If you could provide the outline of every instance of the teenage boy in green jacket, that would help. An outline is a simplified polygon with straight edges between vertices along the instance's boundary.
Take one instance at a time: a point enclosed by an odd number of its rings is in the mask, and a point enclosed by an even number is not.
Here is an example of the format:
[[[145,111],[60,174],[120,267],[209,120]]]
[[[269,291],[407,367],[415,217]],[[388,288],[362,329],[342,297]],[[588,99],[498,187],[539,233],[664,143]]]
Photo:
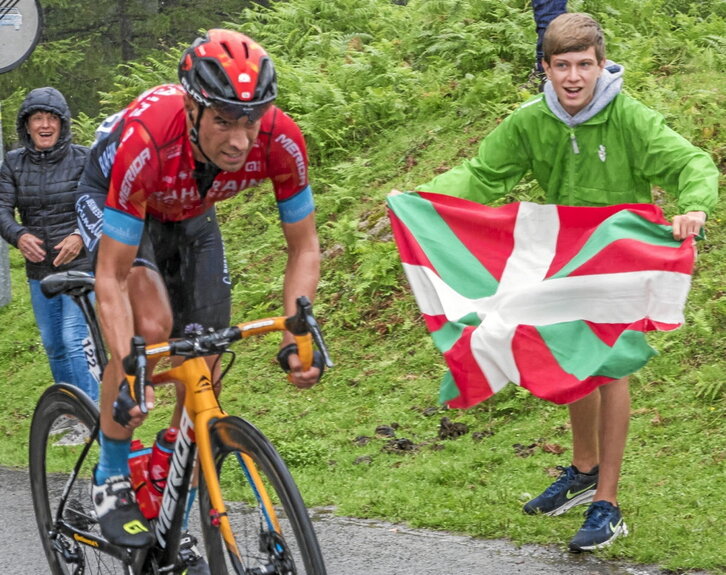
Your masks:
[[[700,232],[716,202],[718,190],[718,172],[710,156],[667,127],[661,115],[621,92],[623,67],[606,60],[603,33],[597,21],[585,13],[562,14],[550,23],[545,35],[543,66],[548,79],[543,94],[526,102],[483,139],[477,156],[416,189],[456,196],[487,204],[509,193],[527,172],[531,172],[546,192],[546,203],[583,206],[600,206],[627,203],[652,203],[651,187],[657,185],[676,196],[679,214],[672,221],[674,238],[683,239]],[[575,505],[591,502],[583,525],[568,545],[572,551],[591,550],[611,543],[617,536],[628,534],[617,500],[617,489],[629,422],[630,400],[627,377],[602,386],[584,398],[568,406],[573,435],[573,462],[550,487],[523,507],[528,514],[560,515]]]

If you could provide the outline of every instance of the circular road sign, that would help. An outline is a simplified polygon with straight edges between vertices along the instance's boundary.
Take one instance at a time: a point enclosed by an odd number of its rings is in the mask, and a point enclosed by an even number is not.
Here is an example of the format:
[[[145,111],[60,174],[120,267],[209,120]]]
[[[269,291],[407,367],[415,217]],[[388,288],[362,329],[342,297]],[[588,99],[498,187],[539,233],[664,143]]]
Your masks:
[[[24,61],[32,52],[39,40],[42,16],[38,0],[0,0],[0,73],[12,70]]]

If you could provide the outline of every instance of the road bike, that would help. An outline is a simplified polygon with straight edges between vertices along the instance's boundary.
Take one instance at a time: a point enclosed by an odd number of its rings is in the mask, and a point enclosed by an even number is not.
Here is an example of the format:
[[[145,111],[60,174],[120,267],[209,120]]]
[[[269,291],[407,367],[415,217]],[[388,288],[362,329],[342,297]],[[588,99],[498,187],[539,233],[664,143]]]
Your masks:
[[[150,521],[156,542],[148,549],[128,549],[109,543],[102,535],[91,502],[91,473],[98,456],[99,409],[81,390],[66,384],[53,384],[40,396],[30,425],[29,466],[33,503],[43,547],[53,575],[108,574],[184,574],[187,567],[180,550],[185,528],[191,523],[200,530],[211,574],[264,575],[326,575],[324,561],[308,510],[286,465],[269,440],[250,422],[222,411],[213,387],[212,375],[205,356],[232,355],[220,378],[224,377],[234,362],[234,353],[227,348],[236,340],[286,329],[294,335],[303,365],[311,365],[315,345],[328,365],[332,365],[309,299],[302,297],[297,300],[297,313],[289,317],[271,317],[147,346],[139,337],[132,340],[132,352],[124,361],[125,370],[143,406],[146,361],[180,356],[183,360],[178,366],[165,359],[150,378],[153,386],[169,383],[185,386],[184,407],[165,488],[161,497],[158,517]],[[104,367],[107,362],[97,320],[89,295],[94,288],[93,276],[80,272],[67,272],[51,275],[40,283],[46,295],[68,294],[80,305],[88,324],[93,345],[88,359]],[[198,507],[191,511],[192,496],[198,482]]]

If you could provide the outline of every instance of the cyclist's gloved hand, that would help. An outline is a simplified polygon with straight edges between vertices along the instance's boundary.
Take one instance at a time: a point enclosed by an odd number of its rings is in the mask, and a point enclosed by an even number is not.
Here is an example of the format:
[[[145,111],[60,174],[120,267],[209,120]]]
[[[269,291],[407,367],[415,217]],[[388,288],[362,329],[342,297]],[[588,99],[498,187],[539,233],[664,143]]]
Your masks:
[[[293,371],[288,360],[292,354],[298,355],[298,349],[296,344],[292,343],[285,346],[277,353],[277,360],[280,366],[286,373],[290,373]],[[319,368],[319,373],[317,379],[311,382],[296,383],[295,381],[292,382],[301,387],[309,387],[322,379],[325,369],[325,362],[322,353],[315,349],[313,356],[312,367]]]
[[[120,384],[118,396],[113,405],[113,419],[124,427],[128,426],[133,418],[131,412],[134,408],[139,406],[136,400],[132,397],[130,384],[125,377]],[[151,383],[147,381],[145,384],[149,389],[146,390],[147,395],[152,387]]]

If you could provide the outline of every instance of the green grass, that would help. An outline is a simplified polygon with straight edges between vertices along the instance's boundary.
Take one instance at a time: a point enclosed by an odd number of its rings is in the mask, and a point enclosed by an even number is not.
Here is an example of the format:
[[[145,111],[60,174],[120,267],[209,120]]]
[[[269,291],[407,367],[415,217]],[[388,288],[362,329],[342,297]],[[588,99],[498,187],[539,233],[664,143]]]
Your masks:
[[[349,5],[350,13],[325,21],[323,12],[314,12],[319,33],[287,49],[301,53],[280,65],[283,88],[310,88],[288,102],[311,143],[319,232],[324,256],[322,278],[315,307],[336,364],[319,386],[305,392],[290,387],[273,361],[279,339],[268,337],[237,345],[238,363],[224,384],[223,408],[252,420],[274,441],[290,466],[309,506],[335,506],[336,513],[525,543],[564,545],[583,521],[579,510],[558,518],[524,516],[521,504],[549,484],[555,466],[568,464],[572,452],[565,408],[545,403],[512,386],[470,411],[446,411],[436,403],[444,364],[427,333],[403,275],[387,221],[384,197],[393,188],[408,190],[475,153],[479,140],[532,91],[525,84],[533,39],[528,2],[506,1],[515,14],[509,31],[491,22],[487,31],[495,41],[504,32],[513,49],[492,56],[490,40],[475,48],[488,55],[479,76],[472,57],[461,55],[466,75],[459,84],[450,58],[482,34],[455,32],[477,15],[475,3],[446,1],[409,3],[435,21],[438,38],[426,36],[434,28],[396,21],[398,10],[385,14],[391,22],[376,22],[373,0]],[[651,335],[650,341],[661,353],[632,379],[632,418],[621,483],[621,505],[632,534],[598,555],[660,566],[678,573],[699,569],[726,574],[725,500],[722,487],[726,478],[726,340],[723,327],[726,323],[726,208],[723,201],[709,223],[707,241],[702,243],[683,329]],[[712,48],[726,37],[725,16],[714,1],[701,19],[690,14],[702,4],[670,0],[619,0],[607,3],[573,0],[572,9],[588,9],[605,20],[612,57],[625,64],[627,90],[665,114],[673,128],[711,152],[723,173],[726,162],[724,114],[726,87],[721,52]],[[269,188],[264,185],[218,207],[233,278],[234,320],[241,321],[278,313],[285,252]],[[4,388],[0,398],[0,465],[26,466],[27,434],[34,403],[51,378],[32,316],[17,250],[12,251],[14,301],[1,310],[0,367]],[[291,15],[266,29],[264,43],[280,52],[297,37],[296,10],[307,2],[327,11],[333,4],[298,0],[279,5]],[[172,400],[167,393],[141,435],[147,442],[167,419]],[[437,438],[442,417],[467,425],[469,432],[452,441]],[[391,451],[388,438],[375,435],[379,425],[395,426],[396,439],[408,439],[415,450]],[[539,186],[525,180],[507,200],[539,198]],[[392,85],[383,87],[380,70],[393,66]],[[368,74],[376,74],[376,89],[364,94]],[[370,27],[357,36],[345,26]],[[664,14],[676,14],[678,26],[671,26]],[[326,105],[334,95],[339,106]],[[482,11],[496,4],[484,1]]]

